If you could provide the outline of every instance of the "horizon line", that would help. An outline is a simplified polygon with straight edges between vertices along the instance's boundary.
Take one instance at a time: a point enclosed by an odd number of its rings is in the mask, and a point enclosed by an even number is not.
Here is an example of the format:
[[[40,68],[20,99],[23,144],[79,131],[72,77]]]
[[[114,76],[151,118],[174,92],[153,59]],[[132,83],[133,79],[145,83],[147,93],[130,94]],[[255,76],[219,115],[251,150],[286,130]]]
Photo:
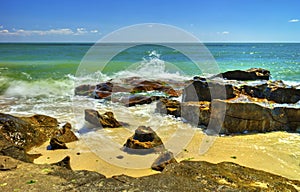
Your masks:
[[[89,41],[0,41],[0,44],[11,43],[32,43],[32,44],[37,43],[46,43],[51,44],[51,43],[55,44],[55,43],[59,44],[60,43],[83,43],[90,44],[101,43],[101,42]],[[300,41],[202,41],[204,42],[198,41],[200,42],[181,42],[184,43],[205,43],[203,44],[208,43],[300,43]],[[117,42],[103,42],[104,43],[119,43]],[[143,42],[146,43],[160,43],[158,42]],[[132,43],[130,42],[118,42],[121,43]],[[143,43],[141,42],[131,42],[134,43]],[[182,43],[180,42],[173,42],[176,43]],[[173,43],[171,42],[166,42],[169,43]],[[164,42],[162,43],[167,43],[165,42]]]

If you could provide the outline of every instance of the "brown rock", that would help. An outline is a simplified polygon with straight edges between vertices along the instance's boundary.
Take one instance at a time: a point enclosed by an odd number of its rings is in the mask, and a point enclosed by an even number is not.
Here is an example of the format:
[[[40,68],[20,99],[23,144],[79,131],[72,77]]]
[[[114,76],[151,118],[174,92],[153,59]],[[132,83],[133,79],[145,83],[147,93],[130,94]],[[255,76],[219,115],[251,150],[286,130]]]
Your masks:
[[[154,162],[151,166],[152,169],[158,171],[163,171],[163,170],[166,166],[167,165],[171,163],[177,163],[176,159],[174,157],[173,153],[169,151],[164,151],[166,152],[162,152],[159,156]]]
[[[154,152],[158,152],[164,150],[164,146],[161,139],[160,138],[150,127],[143,126],[139,126],[135,131],[134,135],[127,139],[126,144],[125,142],[123,150],[129,153],[141,154],[145,154]]]
[[[300,109],[298,108],[278,107],[272,108],[265,106],[260,105],[254,102],[238,102],[234,100],[213,100],[212,104],[206,104],[199,102],[188,102],[182,104],[182,117],[192,124],[197,125],[203,125],[207,126],[211,123],[212,127],[216,127],[215,133],[232,133],[255,132],[285,131],[296,132],[300,125]]]
[[[51,150],[62,149],[68,149],[65,143],[61,141],[56,138],[52,138],[50,141],[50,148]]]
[[[9,170],[16,169],[19,163],[18,161],[8,156],[0,156],[0,170],[3,171]]]
[[[270,82],[254,86],[245,85],[240,88],[241,92],[252,97],[263,98],[273,101],[277,103],[295,103],[299,101],[300,99],[300,89],[296,89],[296,88],[285,85],[282,81],[277,81],[273,82]]]
[[[94,85],[88,85],[84,84],[86,85],[81,85],[75,88],[75,95],[84,96],[92,96],[94,91],[95,87]]]
[[[111,112],[106,112],[102,115],[100,115],[98,111],[91,109],[86,109],[85,112],[85,120],[90,123],[97,126],[105,128],[109,127],[110,128],[114,128],[119,127],[122,125],[114,118],[114,114]]]
[[[156,112],[158,113],[172,115],[176,117],[180,117],[181,115],[181,105],[179,101],[174,100],[170,100],[166,98],[162,98],[157,102],[156,107]]]
[[[133,94],[135,95],[132,95],[128,97],[124,97],[120,99],[115,99],[114,102],[119,102],[124,104],[124,105],[129,107],[137,105],[149,104],[158,99],[160,97],[152,96],[137,95]]]
[[[240,70],[228,71],[217,75],[214,77],[219,77],[224,78],[230,80],[239,80],[243,81],[252,80],[269,80],[270,76],[270,71],[260,68],[252,68],[245,71]]]
[[[77,141],[78,139],[77,137],[71,129],[72,129],[72,128],[71,124],[67,122],[62,128],[62,129],[59,130],[58,133],[55,137],[56,138],[60,141],[65,143],[74,142],[72,141]]]
[[[236,96],[235,92],[235,88],[230,84],[225,84],[221,82],[209,82],[198,80],[196,80],[184,88],[183,95],[183,102],[194,101],[210,101],[213,99],[228,99],[233,98]]]
[[[178,92],[174,90],[171,86],[168,85],[164,82],[157,81],[151,80],[141,80],[143,81],[138,81],[134,82],[135,84],[133,89],[132,87],[131,93],[135,93],[151,91],[158,91],[166,93],[168,96],[173,97],[177,97],[179,96]]]
[[[17,117],[10,115],[0,113],[0,121],[1,133],[6,139],[12,143],[17,146],[22,147],[26,150],[28,150],[32,147],[41,145],[56,134],[58,129],[58,121],[54,118],[48,116],[42,115],[36,115],[29,117]]]
[[[69,170],[72,170],[70,163],[70,156],[66,156],[65,158],[58,162],[50,164],[53,165],[65,168]]]

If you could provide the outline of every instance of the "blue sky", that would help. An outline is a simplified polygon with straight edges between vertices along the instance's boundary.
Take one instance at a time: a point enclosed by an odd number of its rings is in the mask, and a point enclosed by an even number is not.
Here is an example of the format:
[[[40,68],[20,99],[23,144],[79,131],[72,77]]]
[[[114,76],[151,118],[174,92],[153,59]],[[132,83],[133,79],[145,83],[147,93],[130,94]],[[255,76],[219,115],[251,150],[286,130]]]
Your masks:
[[[173,25],[183,29],[193,34],[204,42],[218,42],[222,41],[237,42],[300,42],[300,0],[204,0],[180,0],[84,0],[0,0],[0,42],[7,42],[15,41],[22,42],[32,42],[41,41],[48,42],[52,41],[61,42],[95,42],[105,35],[122,27],[142,23],[160,23]]]

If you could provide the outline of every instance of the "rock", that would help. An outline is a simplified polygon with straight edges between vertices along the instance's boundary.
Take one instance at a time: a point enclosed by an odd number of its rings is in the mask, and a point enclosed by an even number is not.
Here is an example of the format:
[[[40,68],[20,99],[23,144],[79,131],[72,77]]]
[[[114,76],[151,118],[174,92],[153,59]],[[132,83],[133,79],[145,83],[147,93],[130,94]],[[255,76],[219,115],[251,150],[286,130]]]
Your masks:
[[[233,98],[236,96],[235,92],[235,88],[230,84],[225,84],[221,82],[209,82],[198,80],[196,80],[184,88],[183,95],[183,102],[194,101],[210,101],[213,99],[228,99]]]
[[[100,115],[98,111],[91,109],[86,109],[85,112],[85,120],[90,123],[97,126],[105,128],[114,128],[119,127],[122,125],[114,118],[114,114],[111,112],[106,112],[102,115]]]
[[[132,95],[128,97],[122,97],[122,98],[118,100],[116,99],[112,101],[117,102],[119,102],[124,104],[124,105],[129,107],[137,105],[149,104],[153,102],[154,101],[159,99],[159,97],[153,96],[149,96],[139,95],[133,94],[135,95]]]
[[[54,138],[55,138],[64,143],[67,143],[77,141],[78,139],[77,137],[71,129],[72,129],[72,127],[70,123],[66,123],[62,128],[62,129],[59,130],[57,134]]]
[[[254,86],[247,85],[241,86],[240,91],[245,94],[251,96],[251,97],[264,98],[277,103],[297,103],[300,99],[300,89],[297,89],[293,87],[289,87],[286,85],[281,81],[270,81],[270,82]]]
[[[0,171],[4,171],[9,170],[16,169],[19,163],[18,161],[8,156],[0,156]]]
[[[154,110],[158,113],[172,115],[176,117],[180,117],[181,115],[181,105],[179,101],[174,100],[170,100],[166,98],[162,98],[157,102],[156,106],[156,110]]]
[[[50,148],[51,150],[62,149],[68,149],[65,143],[61,141],[56,138],[52,138],[50,141]]]
[[[167,165],[171,163],[177,163],[176,159],[174,157],[173,153],[169,151],[164,151],[166,152],[162,152],[159,156],[154,162],[151,166],[152,169],[158,171],[163,171],[163,170],[166,166]]]
[[[245,71],[239,70],[229,71],[219,74],[213,77],[219,77],[224,78],[230,80],[239,80],[243,81],[252,80],[269,80],[270,76],[270,71],[260,68],[252,68]]]
[[[136,82],[135,83],[134,88],[132,88],[131,93],[147,92],[150,91],[158,91],[166,93],[168,96],[173,97],[178,97],[179,95],[172,87],[168,85],[164,82],[157,81],[151,80],[144,80]]]
[[[135,134],[129,138],[127,140],[124,146],[123,150],[129,153],[140,154],[147,154],[149,153],[163,151],[164,149],[164,145],[162,141],[158,135],[149,127],[144,126],[140,126],[135,130]]]
[[[182,110],[181,111],[181,117],[193,125],[197,126],[198,125],[203,125],[207,126],[209,124],[211,111],[210,110],[210,102],[204,101],[200,101],[202,102],[190,102],[182,103],[181,106]]]
[[[12,143],[17,146],[22,147],[26,150],[28,150],[34,146],[38,146],[42,144],[52,137],[57,133],[58,127],[58,123],[56,119],[48,116],[42,115],[36,115],[29,117],[17,117],[10,115],[0,113],[0,121],[1,133],[6,139]]]
[[[50,164],[52,165],[59,166],[67,169],[72,170],[70,164],[70,158],[71,157],[67,156],[65,158],[58,162]]]
[[[95,87],[94,85],[90,85],[84,84],[86,85],[81,85],[75,88],[75,95],[84,96],[92,96],[94,91]]]
[[[300,185],[300,180],[293,180],[259,170],[254,169],[241,166],[234,163],[224,162],[216,164],[200,161],[183,161],[179,163],[173,163],[166,165],[165,169],[160,173],[136,178],[124,175],[114,176],[111,178],[107,178],[103,175],[99,173],[85,170],[74,171],[59,165],[36,164],[20,162],[17,168],[7,171],[1,171],[1,191],[13,191],[17,189],[24,191],[54,191],[76,191],[80,192],[93,191],[103,191],[107,192],[118,191],[186,191],[194,192],[203,191],[288,191],[295,192],[299,191]]]
[[[197,125],[203,125],[208,126],[210,122],[214,126],[216,126],[216,133],[225,133],[229,134],[232,133],[255,132],[285,131],[296,132],[300,125],[300,108],[277,107],[271,108],[266,106],[262,106],[254,102],[237,102],[234,100],[213,100],[211,104],[204,104],[200,102],[190,102],[182,104],[182,117],[192,124]]]

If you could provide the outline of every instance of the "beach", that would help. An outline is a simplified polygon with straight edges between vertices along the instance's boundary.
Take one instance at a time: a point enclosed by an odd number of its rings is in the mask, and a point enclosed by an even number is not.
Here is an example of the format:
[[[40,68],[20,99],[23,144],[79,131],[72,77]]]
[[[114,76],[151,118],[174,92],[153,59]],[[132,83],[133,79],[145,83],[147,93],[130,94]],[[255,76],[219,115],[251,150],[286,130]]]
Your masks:
[[[118,175],[137,177],[159,174],[159,172],[150,168],[152,164],[160,154],[159,152],[142,155],[128,153],[123,149],[126,142],[136,131],[139,126],[150,126],[160,138],[166,151],[171,151],[177,162],[186,161],[204,161],[212,163],[231,162],[250,168],[260,170],[294,180],[300,180],[299,149],[300,139],[297,115],[300,107],[298,96],[300,85],[300,56],[298,51],[300,43],[207,43],[205,52],[215,60],[211,61],[216,67],[213,74],[206,74],[207,70],[190,60],[187,56],[172,48],[159,45],[147,45],[133,46],[115,55],[108,63],[104,63],[100,56],[89,50],[93,44],[59,43],[48,44],[39,43],[9,44],[1,43],[0,49],[4,50],[0,58],[0,112],[18,117],[27,117],[38,114],[45,115],[56,118],[60,127],[69,121],[73,133],[78,137],[78,141],[66,142],[67,149],[49,150],[50,138],[40,146],[35,146],[28,151],[29,154],[42,154],[32,162],[43,165],[56,163],[69,155],[71,170],[85,170],[98,172],[109,178]],[[111,111],[121,127],[105,128],[87,121],[85,110],[91,109],[99,112],[99,116]],[[190,101],[188,87],[192,85],[201,89],[221,84],[224,88],[226,99],[218,93],[200,101]],[[215,134],[208,133],[211,118],[216,118],[212,112],[213,105],[220,106],[226,104],[229,116],[224,115],[220,130]],[[217,74],[226,75],[226,71],[236,71],[247,76],[257,75],[257,79],[249,80],[221,79]],[[162,112],[158,108],[163,97],[172,104]],[[185,44],[176,46],[184,47],[190,55],[194,55],[195,45]],[[104,45],[107,52],[114,52],[115,48],[122,45]],[[94,68],[96,59],[99,64],[98,68]],[[279,94],[275,90],[283,90]],[[94,72],[83,73],[90,70]]]

